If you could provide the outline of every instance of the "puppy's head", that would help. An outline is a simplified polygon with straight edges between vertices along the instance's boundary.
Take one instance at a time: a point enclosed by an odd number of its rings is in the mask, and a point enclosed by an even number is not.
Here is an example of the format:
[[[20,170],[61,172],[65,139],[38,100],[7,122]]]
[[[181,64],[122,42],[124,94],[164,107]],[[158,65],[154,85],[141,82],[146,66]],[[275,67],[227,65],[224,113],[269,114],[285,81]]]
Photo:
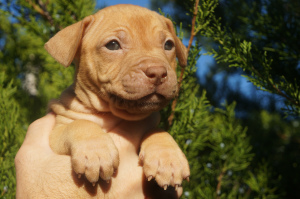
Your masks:
[[[156,13],[145,8],[131,5],[118,5],[105,8],[93,15],[87,17],[81,21],[67,27],[59,32],[46,43],[45,47],[50,54],[59,62],[66,67],[75,59],[77,63],[75,85],[75,92],[80,100],[88,107],[98,109],[95,100],[104,100],[112,113],[122,118],[129,120],[133,120],[142,118],[148,115],[152,112],[157,111],[164,107],[178,92],[176,72],[176,56],[181,66],[186,65],[187,59],[187,53],[185,47],[176,35],[174,29],[172,22],[168,19]]]

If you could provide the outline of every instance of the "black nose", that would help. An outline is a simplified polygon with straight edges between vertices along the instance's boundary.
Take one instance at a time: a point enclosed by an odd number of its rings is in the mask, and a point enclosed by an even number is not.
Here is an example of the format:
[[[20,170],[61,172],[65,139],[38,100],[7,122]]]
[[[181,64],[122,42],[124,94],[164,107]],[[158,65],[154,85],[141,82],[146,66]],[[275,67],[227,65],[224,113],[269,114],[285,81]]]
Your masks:
[[[145,72],[146,75],[153,84],[158,85],[164,82],[167,78],[167,71],[165,67],[161,66],[150,66],[152,67],[148,67]]]

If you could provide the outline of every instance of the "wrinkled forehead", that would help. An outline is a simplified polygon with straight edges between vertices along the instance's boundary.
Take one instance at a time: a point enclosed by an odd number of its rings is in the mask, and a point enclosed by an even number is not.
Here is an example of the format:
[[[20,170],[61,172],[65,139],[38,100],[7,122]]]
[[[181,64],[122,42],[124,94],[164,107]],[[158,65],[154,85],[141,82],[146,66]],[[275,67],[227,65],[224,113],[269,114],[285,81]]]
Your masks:
[[[162,22],[161,17],[158,13],[155,12],[142,7],[130,5],[119,5],[115,6],[112,6],[105,8],[101,10],[97,13],[94,15],[97,17],[101,17],[101,16],[105,18],[105,21],[118,23],[118,22],[122,24],[127,23],[132,23],[138,25],[146,25],[150,22],[157,23]],[[148,24],[151,25],[152,23]]]
[[[105,32],[115,30],[121,30],[123,29],[134,34],[135,33],[142,33],[145,37],[149,33],[153,33],[153,31],[162,32],[168,35],[168,28],[162,17],[159,14],[144,8],[138,7],[128,7],[130,8],[124,7],[122,10],[122,7],[109,7],[108,9],[104,9],[95,14],[95,19],[91,28],[95,30],[93,31],[101,30],[101,32]]]

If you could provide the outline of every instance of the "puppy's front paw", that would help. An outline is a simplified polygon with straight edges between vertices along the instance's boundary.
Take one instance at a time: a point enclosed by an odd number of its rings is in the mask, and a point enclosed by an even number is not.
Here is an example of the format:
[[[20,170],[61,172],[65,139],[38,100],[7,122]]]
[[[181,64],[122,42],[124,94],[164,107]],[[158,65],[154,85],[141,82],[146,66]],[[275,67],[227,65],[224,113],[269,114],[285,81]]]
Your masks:
[[[104,181],[109,181],[117,169],[119,165],[119,154],[117,149],[111,137],[107,134],[103,133],[96,138],[85,140],[78,141],[72,144],[71,151],[71,158],[73,170],[77,173],[79,177],[84,174],[89,181],[94,184],[99,180],[99,175]]]
[[[164,146],[153,144],[148,146],[142,151],[141,151],[139,156],[142,164],[145,175],[148,181],[155,178],[158,185],[162,187],[166,190],[169,185],[173,186],[176,190],[181,185],[184,179],[189,180],[190,172],[189,165],[187,160],[185,156],[181,150],[177,145],[172,147],[168,146]]]

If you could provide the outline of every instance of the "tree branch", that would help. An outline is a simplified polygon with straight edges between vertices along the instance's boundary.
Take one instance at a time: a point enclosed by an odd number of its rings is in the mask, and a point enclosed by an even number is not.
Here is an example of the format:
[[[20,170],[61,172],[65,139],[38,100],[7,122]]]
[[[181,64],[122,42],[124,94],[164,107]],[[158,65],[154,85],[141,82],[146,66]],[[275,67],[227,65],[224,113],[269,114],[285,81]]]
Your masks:
[[[268,82],[278,95],[279,95],[285,98],[291,103],[294,105],[299,107],[300,103],[299,105],[299,101],[293,99],[280,90],[277,86],[268,79]],[[262,73],[260,73],[255,69],[253,65],[251,65],[251,68],[252,70],[259,78],[264,79],[261,74]],[[244,64],[247,65],[246,61],[243,59]]]
[[[221,198],[219,196],[221,193],[221,186],[222,180],[224,176],[224,171],[222,171],[218,177],[218,179],[217,177],[218,183],[216,189],[217,199]]]
[[[187,54],[188,54],[192,45],[193,40],[195,35],[195,29],[196,19],[198,12],[198,10],[199,0],[196,0],[194,9],[192,22],[191,33],[187,50]],[[172,103],[172,107],[171,105],[172,111],[168,119],[168,123],[170,127],[171,126],[173,122],[175,112],[176,104],[177,106],[178,97],[177,95]],[[180,91],[181,86],[183,78],[183,75],[186,67],[182,67],[181,70],[180,76],[178,82],[178,91]]]
[[[27,0],[28,3],[33,7],[36,12],[37,12],[45,18],[48,20],[52,27],[53,25],[54,27],[54,21],[52,17],[49,13],[46,7],[47,3],[48,5],[48,0],[46,4],[45,4],[40,0],[38,0],[38,4],[33,3],[31,0]]]

